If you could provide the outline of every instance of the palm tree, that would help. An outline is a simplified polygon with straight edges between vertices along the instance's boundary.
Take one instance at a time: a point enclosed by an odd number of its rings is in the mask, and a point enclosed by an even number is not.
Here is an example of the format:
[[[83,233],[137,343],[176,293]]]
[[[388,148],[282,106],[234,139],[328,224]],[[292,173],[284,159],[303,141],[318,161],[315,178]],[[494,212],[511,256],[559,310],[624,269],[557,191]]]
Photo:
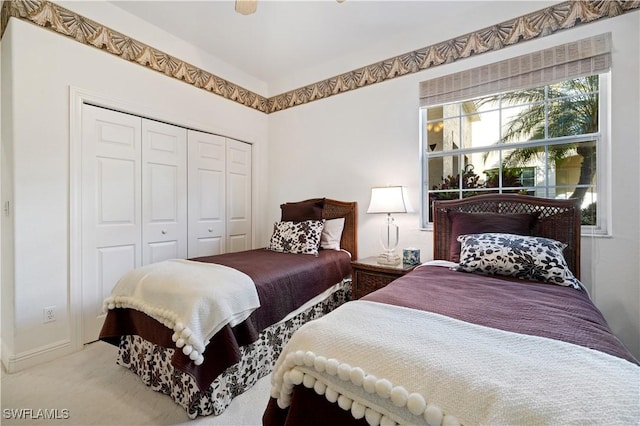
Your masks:
[[[575,79],[548,86],[547,98],[544,88],[515,91],[502,95],[482,99],[476,102],[476,107],[500,101],[504,104],[519,105],[528,105],[508,123],[502,139],[499,143],[506,143],[510,141],[537,140],[564,136],[594,133],[598,132],[598,75]],[[582,157],[579,179],[576,187],[570,198],[577,198],[582,201],[596,172],[596,143],[580,143],[574,144],[550,145],[549,150],[551,160],[557,163],[575,153]],[[531,160],[544,154],[544,147],[532,147],[514,150],[505,157],[503,165],[507,167],[517,167],[527,163]],[[545,119],[548,115],[548,124],[545,130]],[[545,98],[552,101],[544,102]],[[548,113],[544,108],[548,107]]]

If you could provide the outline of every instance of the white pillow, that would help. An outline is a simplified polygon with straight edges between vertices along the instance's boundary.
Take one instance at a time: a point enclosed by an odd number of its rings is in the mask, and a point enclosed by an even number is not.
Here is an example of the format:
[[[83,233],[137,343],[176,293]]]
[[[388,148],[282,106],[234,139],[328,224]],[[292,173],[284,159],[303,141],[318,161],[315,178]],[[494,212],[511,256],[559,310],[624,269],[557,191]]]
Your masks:
[[[340,250],[340,246],[341,236],[343,231],[345,218],[338,218],[336,219],[330,219],[325,221],[324,227],[322,231],[320,247],[324,249]]]

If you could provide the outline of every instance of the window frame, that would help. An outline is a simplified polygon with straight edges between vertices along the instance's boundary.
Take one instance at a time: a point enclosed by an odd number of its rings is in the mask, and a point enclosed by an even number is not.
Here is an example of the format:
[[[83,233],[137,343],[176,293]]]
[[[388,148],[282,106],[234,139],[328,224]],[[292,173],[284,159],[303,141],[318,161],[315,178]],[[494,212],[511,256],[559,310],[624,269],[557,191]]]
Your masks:
[[[599,76],[599,91],[598,126],[599,132],[587,134],[566,136],[549,139],[509,143],[472,148],[460,148],[443,151],[430,152],[426,135],[427,115],[427,109],[452,103],[452,102],[420,106],[418,111],[419,117],[420,156],[421,170],[420,213],[420,226],[422,230],[433,230],[433,223],[429,221],[429,194],[434,191],[429,189],[434,184],[428,182],[429,171],[428,164],[430,159],[448,156],[457,157],[458,172],[461,176],[464,155],[474,153],[494,151],[503,151],[543,145],[546,151],[548,146],[565,144],[575,142],[596,141],[596,192],[597,196],[596,209],[596,225],[581,225],[581,234],[591,236],[610,236],[611,226],[610,177],[611,173],[610,154],[610,110],[611,106],[610,91],[610,71],[590,74]],[[535,186],[536,190],[544,189],[545,193],[549,195],[549,188],[558,188],[562,185],[549,185],[548,180],[545,185]],[[496,92],[453,102],[462,105],[465,101],[492,96],[500,92]],[[485,190],[503,192],[502,182],[498,187]],[[457,190],[460,199],[465,191],[461,186]],[[545,160],[545,173],[549,170],[547,158]],[[554,83],[546,83],[537,87],[543,87]],[[498,170],[502,170],[501,156]],[[461,111],[457,118],[464,116]],[[503,107],[498,110],[502,111]]]

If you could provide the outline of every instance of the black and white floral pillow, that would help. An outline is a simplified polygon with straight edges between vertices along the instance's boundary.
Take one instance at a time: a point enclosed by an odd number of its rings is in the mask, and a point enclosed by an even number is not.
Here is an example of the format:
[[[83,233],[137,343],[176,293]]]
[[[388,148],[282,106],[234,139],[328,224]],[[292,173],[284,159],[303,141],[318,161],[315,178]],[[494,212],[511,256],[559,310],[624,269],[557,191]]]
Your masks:
[[[457,238],[461,243],[461,250],[458,270],[467,272],[509,276],[583,289],[581,283],[577,280],[569,269],[562,253],[567,245],[552,239],[500,233],[464,234]]]
[[[324,224],[324,220],[309,220],[300,222],[288,221],[275,222],[274,226],[274,230],[267,249],[280,252],[289,253],[318,255],[318,250],[320,243],[320,238]]]

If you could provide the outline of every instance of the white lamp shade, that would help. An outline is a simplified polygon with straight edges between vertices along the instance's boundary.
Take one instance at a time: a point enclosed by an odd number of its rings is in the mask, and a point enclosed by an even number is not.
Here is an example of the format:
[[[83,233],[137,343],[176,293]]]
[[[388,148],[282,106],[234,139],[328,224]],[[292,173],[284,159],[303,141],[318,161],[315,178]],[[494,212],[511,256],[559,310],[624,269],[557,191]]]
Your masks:
[[[406,213],[411,211],[411,207],[407,197],[406,188],[402,186],[389,186],[387,187],[374,187],[371,191],[371,198],[367,213]]]

